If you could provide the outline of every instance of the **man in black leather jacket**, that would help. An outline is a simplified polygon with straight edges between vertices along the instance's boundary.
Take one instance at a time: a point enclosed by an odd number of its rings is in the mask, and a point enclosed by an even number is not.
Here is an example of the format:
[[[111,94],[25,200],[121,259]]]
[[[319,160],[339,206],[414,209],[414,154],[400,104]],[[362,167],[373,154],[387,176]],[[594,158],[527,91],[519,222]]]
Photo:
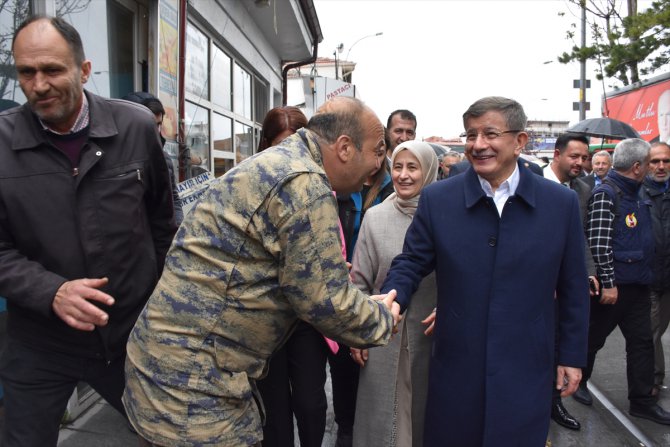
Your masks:
[[[69,398],[79,381],[87,382],[122,414],[121,397],[123,391],[125,350],[128,334],[160,275],[175,228],[169,180],[157,129],[150,111],[140,105],[98,97],[82,89],[91,72],[91,62],[85,60],[81,40],[76,30],[62,19],[41,16],[28,19],[15,32],[13,48],[18,80],[28,102],[22,106],[0,113],[0,293],[8,302],[8,343],[0,361],[0,376],[4,389],[5,420],[2,445],[56,446],[59,426]]]

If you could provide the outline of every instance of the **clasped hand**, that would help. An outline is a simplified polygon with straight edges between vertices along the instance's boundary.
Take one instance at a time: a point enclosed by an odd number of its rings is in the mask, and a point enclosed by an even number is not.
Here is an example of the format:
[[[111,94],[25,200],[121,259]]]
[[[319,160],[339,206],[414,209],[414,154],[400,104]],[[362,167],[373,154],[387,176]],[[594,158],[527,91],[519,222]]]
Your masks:
[[[350,354],[354,362],[358,364],[359,366],[364,367],[368,359],[369,355],[368,349],[360,349],[351,347],[350,350]],[[436,317],[436,309],[434,309],[425,319],[420,322],[429,326],[427,328],[424,332],[425,335],[429,336],[433,334]],[[397,331],[397,324],[394,328],[394,333],[398,332]]]
[[[371,298],[378,301],[382,301],[383,303],[391,313],[393,318],[393,334],[397,333],[398,329],[397,330],[398,324],[402,318],[400,314],[400,305],[395,301],[397,294],[396,290],[390,290],[387,294],[383,295],[372,295]]]
[[[88,301],[95,301],[110,306],[114,304],[114,298],[98,289],[104,286],[108,283],[108,278],[104,278],[90,279],[86,278],[64,282],[56,293],[52,304],[52,308],[55,314],[70,326],[76,329],[84,331],[93,331],[96,326],[104,326],[108,323],[109,317],[107,313]]]

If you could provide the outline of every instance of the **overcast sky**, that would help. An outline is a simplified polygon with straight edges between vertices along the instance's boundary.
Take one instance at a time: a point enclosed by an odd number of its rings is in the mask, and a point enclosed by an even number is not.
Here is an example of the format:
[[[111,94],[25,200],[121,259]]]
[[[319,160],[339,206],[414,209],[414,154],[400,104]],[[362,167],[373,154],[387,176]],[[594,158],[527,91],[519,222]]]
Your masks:
[[[357,62],[353,78],[362,99],[375,110],[384,124],[389,113],[397,108],[406,108],[416,113],[418,122],[417,137],[433,136],[452,137],[462,133],[462,114],[475,100],[488,95],[507,96],[521,102],[529,119],[578,121],[578,112],[572,112],[572,103],[579,100],[579,90],[573,88],[573,79],[579,79],[579,63],[561,64],[556,61],[558,55],[570,49],[574,43],[565,36],[572,23],[579,25],[579,9],[562,0],[314,0],[324,38],[319,47],[319,57],[332,57],[336,47],[342,42],[344,50],[337,57]],[[599,116],[603,87],[592,72],[595,62],[587,61],[587,76],[592,82],[586,98],[592,104],[586,118]],[[639,0],[639,11],[645,9],[651,2]],[[354,45],[358,38],[382,32],[382,36],[365,38]],[[579,43],[579,26],[575,32]]]

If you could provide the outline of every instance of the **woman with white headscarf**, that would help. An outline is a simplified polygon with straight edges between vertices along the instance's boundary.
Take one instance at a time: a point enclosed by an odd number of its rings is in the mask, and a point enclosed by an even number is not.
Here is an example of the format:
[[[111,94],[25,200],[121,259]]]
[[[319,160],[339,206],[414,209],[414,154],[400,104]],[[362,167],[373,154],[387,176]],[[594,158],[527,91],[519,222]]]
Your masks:
[[[361,366],[354,425],[354,447],[397,446],[423,447],[423,425],[427,392],[431,339],[425,334],[430,332],[434,318],[433,312],[436,302],[436,288],[434,273],[423,280],[413,298],[399,326],[399,331],[386,347],[367,350],[352,349],[352,356]],[[394,257],[401,253],[405,234],[411,222],[423,188],[436,180],[438,165],[437,156],[429,144],[418,141],[407,141],[396,147],[391,158],[391,174],[395,192],[382,203],[368,211],[362,225],[354,254],[351,274],[354,284],[366,293],[378,293]]]

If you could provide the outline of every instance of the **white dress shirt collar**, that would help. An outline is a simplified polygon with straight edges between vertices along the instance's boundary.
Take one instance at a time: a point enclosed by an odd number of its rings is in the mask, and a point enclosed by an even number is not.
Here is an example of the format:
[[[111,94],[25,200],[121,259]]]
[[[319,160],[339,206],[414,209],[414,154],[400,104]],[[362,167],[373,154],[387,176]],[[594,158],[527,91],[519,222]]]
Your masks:
[[[509,197],[513,196],[515,193],[519,183],[519,169],[517,164],[515,164],[515,169],[509,178],[500,184],[500,185],[494,192],[489,182],[485,179],[478,175],[481,186],[486,195],[493,198],[495,204],[500,216],[502,215],[503,208]]]

